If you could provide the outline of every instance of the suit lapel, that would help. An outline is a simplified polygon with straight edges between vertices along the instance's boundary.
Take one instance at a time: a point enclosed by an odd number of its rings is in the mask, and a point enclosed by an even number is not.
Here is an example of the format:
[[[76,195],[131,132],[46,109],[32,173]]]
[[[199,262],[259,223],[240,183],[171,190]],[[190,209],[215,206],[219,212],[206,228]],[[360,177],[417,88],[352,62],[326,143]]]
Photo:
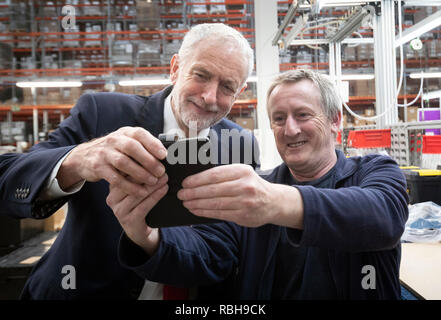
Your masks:
[[[153,136],[158,137],[159,134],[162,133],[164,126],[164,103],[165,99],[170,93],[173,87],[169,86],[163,90],[149,97],[144,105],[141,110],[140,119],[139,125],[149,131]]]

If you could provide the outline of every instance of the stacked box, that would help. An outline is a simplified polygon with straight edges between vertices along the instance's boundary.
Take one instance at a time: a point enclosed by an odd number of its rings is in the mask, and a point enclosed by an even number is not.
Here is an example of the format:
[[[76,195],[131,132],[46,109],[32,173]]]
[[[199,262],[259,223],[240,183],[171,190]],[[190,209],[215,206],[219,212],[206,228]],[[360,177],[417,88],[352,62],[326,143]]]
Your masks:
[[[233,121],[245,129],[254,130],[255,126],[254,119],[251,117],[235,117],[237,118],[233,118]]]
[[[158,29],[160,26],[160,8],[158,3],[138,0],[136,2],[136,17],[137,25],[139,30],[147,30]]]
[[[206,14],[207,12],[207,8],[205,4],[200,4],[202,5],[192,5],[191,8],[191,12],[194,14]],[[207,1],[203,0],[194,0],[193,3],[204,3]]]
[[[417,110],[418,112],[418,107],[407,107],[407,122],[417,122],[418,120],[418,115]]]
[[[132,57],[133,49],[132,44],[127,40],[118,40],[113,43],[112,50],[112,61],[114,66],[124,66],[133,65]]]
[[[10,4],[11,14],[9,21],[10,21],[10,31],[13,32],[17,31],[18,32],[28,32],[30,29],[30,25],[29,23],[30,21],[27,3],[23,1],[24,2],[22,2],[15,1]]]
[[[65,41],[63,41],[63,46],[68,47],[79,47],[80,45],[79,41],[73,39],[79,39],[80,37],[80,35],[76,34],[71,34],[79,32],[79,29],[77,25],[76,25],[71,28],[67,29],[64,30],[63,38],[67,40]]]
[[[98,24],[92,25],[91,26],[88,22],[86,25],[85,31],[88,32],[102,32],[101,25]],[[89,40],[90,41],[84,41],[85,48],[86,47],[100,47],[102,44],[101,40],[97,40],[93,41]],[[96,34],[88,34],[84,37],[87,39],[100,39],[102,36],[102,34],[98,33]]]
[[[1,139],[3,144],[9,144],[14,143],[17,141],[24,141],[26,137],[27,133],[27,126],[26,122],[22,121],[15,121],[11,122],[0,122],[0,129]]]
[[[355,61],[356,59],[356,47],[352,47],[346,46],[346,48],[344,50],[344,55],[343,60],[346,61]],[[324,51],[322,50],[321,50],[319,51]]]
[[[0,43],[0,69],[12,69],[12,64],[13,58],[12,53],[12,49],[10,45],[5,43]]]
[[[100,16],[105,14],[104,9],[103,11],[99,5],[100,5],[100,1],[92,1],[84,0],[82,1],[85,6],[82,7],[83,11],[83,15],[88,16]]]
[[[210,7],[210,14],[224,14],[226,12],[226,8],[225,5],[215,5],[211,4]]]
[[[161,40],[151,40],[147,42],[140,43],[138,49],[138,65],[142,67],[158,66],[161,65]],[[169,60],[167,63],[171,62]]]
[[[367,96],[374,95],[375,93],[375,84],[373,80],[359,80],[355,81],[351,81],[351,86],[352,92],[351,96]]]

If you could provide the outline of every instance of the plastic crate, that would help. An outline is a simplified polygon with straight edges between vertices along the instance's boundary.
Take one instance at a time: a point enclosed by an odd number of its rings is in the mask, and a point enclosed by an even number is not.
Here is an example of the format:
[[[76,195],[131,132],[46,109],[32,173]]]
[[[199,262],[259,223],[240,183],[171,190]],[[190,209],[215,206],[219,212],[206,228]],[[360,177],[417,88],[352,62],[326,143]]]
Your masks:
[[[417,119],[419,122],[423,121],[440,120],[441,118],[441,110],[438,108],[418,108],[418,115]],[[438,129],[435,128],[431,129],[425,129],[425,133],[428,134],[437,135],[441,135],[441,129]]]
[[[409,200],[410,204],[419,203],[421,202],[432,201],[440,205],[441,205],[441,170],[436,170],[421,169],[417,170],[403,170],[407,183],[407,191],[409,195]]]
[[[342,143],[342,135],[341,131],[338,131],[336,139],[336,144],[341,145]]]
[[[441,136],[439,135],[429,136],[431,135],[424,135],[423,138],[423,144],[422,153],[429,154],[441,154]]]
[[[372,130],[358,130],[350,131],[348,137],[348,146],[354,148],[391,148],[391,129],[374,129]]]

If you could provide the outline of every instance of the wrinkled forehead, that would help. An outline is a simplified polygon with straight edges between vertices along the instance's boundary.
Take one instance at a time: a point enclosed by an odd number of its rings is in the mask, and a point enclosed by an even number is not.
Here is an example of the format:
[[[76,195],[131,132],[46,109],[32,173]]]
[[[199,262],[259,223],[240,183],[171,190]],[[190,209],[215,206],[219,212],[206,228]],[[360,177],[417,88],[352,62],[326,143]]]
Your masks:
[[[295,98],[300,99],[302,98],[306,101],[317,104],[322,110],[321,93],[318,85],[309,79],[301,79],[299,80],[288,80],[278,83],[272,87],[267,100],[267,109],[268,113],[270,113],[272,105],[278,101],[282,99],[293,99]]]

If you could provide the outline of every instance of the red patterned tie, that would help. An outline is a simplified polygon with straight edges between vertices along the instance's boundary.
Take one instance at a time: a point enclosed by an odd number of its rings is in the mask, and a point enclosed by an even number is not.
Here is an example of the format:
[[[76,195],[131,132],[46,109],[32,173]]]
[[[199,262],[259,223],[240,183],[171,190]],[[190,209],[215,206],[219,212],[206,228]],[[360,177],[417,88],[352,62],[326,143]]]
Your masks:
[[[188,300],[189,298],[189,289],[187,288],[182,288],[168,285],[164,285],[163,288],[163,299],[166,300]]]

